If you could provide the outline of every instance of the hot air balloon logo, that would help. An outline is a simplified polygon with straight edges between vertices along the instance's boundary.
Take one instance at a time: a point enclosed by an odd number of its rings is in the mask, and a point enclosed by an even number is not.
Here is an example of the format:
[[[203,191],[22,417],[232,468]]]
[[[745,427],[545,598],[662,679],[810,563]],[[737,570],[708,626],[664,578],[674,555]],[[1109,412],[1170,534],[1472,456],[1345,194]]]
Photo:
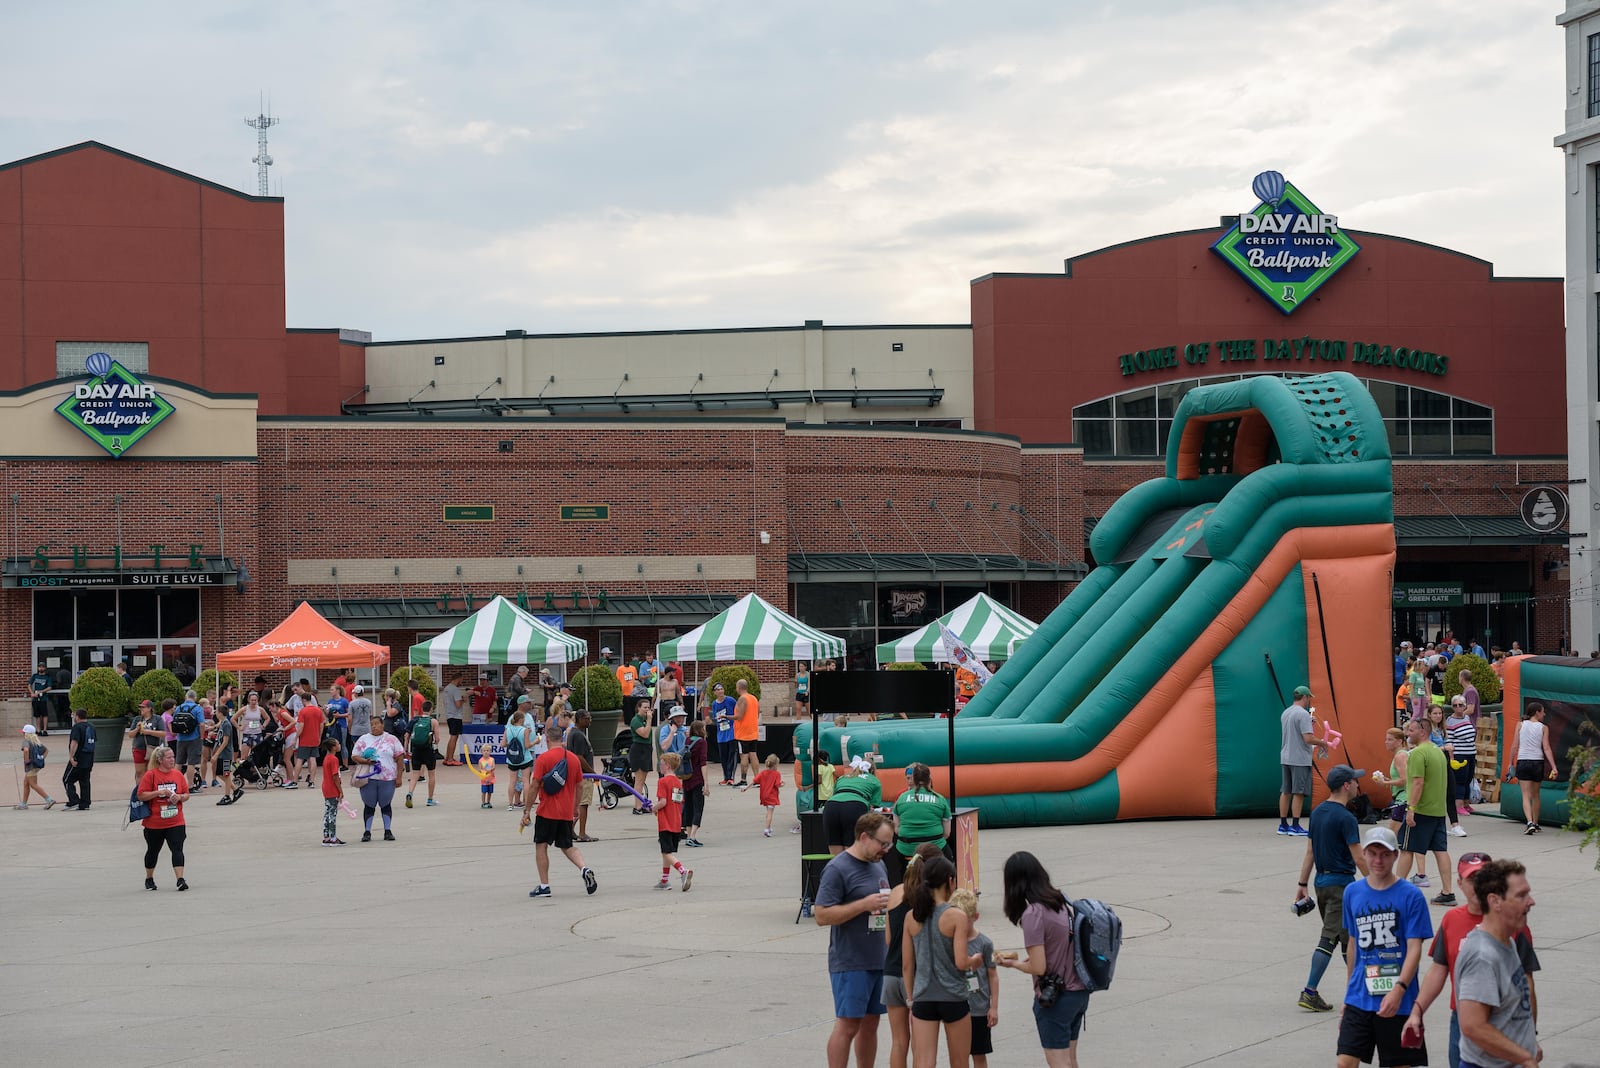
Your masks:
[[[1273,170],[1267,170],[1256,175],[1252,182],[1252,190],[1261,202],[1277,207],[1285,189],[1285,179],[1281,173]]]
[[[89,355],[86,360],[86,369],[91,376],[102,377],[110,372],[113,360],[106,352],[96,352]]]
[[[1360,245],[1341,229],[1337,215],[1325,213],[1279,171],[1265,170],[1255,174],[1250,187],[1258,201],[1250,211],[1239,213],[1211,249],[1234,269],[1266,300],[1286,316],[1319,299],[1316,292],[1360,250]]]

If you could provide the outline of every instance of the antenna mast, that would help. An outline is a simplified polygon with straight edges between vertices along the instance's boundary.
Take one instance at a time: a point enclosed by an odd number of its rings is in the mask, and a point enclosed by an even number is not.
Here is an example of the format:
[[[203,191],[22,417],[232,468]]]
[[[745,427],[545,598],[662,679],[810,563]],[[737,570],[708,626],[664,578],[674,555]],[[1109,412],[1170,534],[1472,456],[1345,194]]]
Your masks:
[[[246,124],[258,131],[258,153],[252,161],[257,165],[258,195],[269,196],[268,169],[274,162],[268,151],[267,129],[280,123],[281,119],[272,117],[265,111],[264,107],[255,119],[245,119]]]

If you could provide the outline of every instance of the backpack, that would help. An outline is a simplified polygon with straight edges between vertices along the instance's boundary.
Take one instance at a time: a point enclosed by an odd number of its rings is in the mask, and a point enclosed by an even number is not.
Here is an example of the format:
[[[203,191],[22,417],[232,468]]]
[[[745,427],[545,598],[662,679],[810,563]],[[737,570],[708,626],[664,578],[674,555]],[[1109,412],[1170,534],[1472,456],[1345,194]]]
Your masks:
[[[507,764],[523,764],[526,759],[526,746],[524,738],[526,727],[521,727],[509,732],[506,744]]]
[[[541,791],[547,795],[559,793],[564,789],[568,781],[568,763],[564,748],[561,754],[563,758],[553,765],[541,778]]]
[[[45,765],[45,760],[48,750],[44,745],[37,743],[30,743],[28,757],[28,767],[35,769],[42,769]]]
[[[171,729],[175,735],[185,735],[193,733],[199,727],[199,721],[195,712],[195,706],[187,702],[174,710],[171,721]]]
[[[1122,940],[1122,922],[1113,910],[1103,902],[1095,899],[1078,899],[1070,902],[1073,912],[1073,966],[1078,977],[1089,991],[1107,990],[1111,984]]]
[[[433,735],[432,719],[428,716],[419,716],[410,727],[412,745],[431,744]]]

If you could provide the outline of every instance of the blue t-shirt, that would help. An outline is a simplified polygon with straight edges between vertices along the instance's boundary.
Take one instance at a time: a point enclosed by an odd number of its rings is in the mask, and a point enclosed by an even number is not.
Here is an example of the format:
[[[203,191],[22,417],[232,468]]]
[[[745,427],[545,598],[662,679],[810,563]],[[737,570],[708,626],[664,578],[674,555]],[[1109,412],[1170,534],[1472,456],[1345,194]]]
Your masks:
[[[1314,886],[1346,886],[1354,881],[1357,870],[1349,847],[1359,845],[1360,825],[1354,815],[1344,806],[1333,800],[1325,800],[1313,810],[1309,823],[1309,835],[1317,874],[1313,882]]]
[[[200,740],[201,730],[204,719],[203,709],[197,704],[187,701],[178,708],[191,710],[195,718],[195,727],[193,731],[185,733],[174,732],[174,736],[177,741],[183,742]]]
[[[349,725],[347,720],[335,720],[339,716],[348,712],[350,702],[342,697],[330,700],[324,707],[329,722],[337,722],[341,728]]]
[[[42,696],[50,687],[50,675],[40,672],[31,675],[29,679],[29,686],[31,691],[34,696]]]
[[[1412,938],[1426,939],[1434,933],[1426,897],[1421,890],[1406,880],[1399,880],[1383,891],[1374,890],[1366,879],[1353,882],[1344,892],[1342,920],[1357,955],[1355,966],[1351,971],[1345,999],[1347,1005],[1374,1012],[1380,1008],[1384,995],[1400,975],[1407,952],[1407,941]],[[1398,1011],[1400,1017],[1408,1015],[1415,1000],[1418,983],[1415,974],[1406,987]]]
[[[1406,656],[1395,656],[1394,665],[1394,682],[1397,687],[1404,683],[1407,670]]]
[[[674,728],[673,723],[669,722],[661,726],[659,733],[659,748],[662,753],[671,752],[681,754],[685,751],[688,733],[686,728]]]
[[[733,740],[734,735],[733,714],[736,702],[731,698],[725,696],[709,702],[711,713],[717,724],[717,733],[716,738],[719,743]],[[729,718],[717,718],[725,716]]]
[[[846,904],[876,893],[889,886],[885,867],[882,861],[863,862],[847,851],[834,856],[824,867],[814,904],[821,906]],[[871,913],[861,913],[843,924],[831,926],[828,957],[830,973],[858,971],[883,971],[885,962],[885,938],[882,930],[870,930]]]

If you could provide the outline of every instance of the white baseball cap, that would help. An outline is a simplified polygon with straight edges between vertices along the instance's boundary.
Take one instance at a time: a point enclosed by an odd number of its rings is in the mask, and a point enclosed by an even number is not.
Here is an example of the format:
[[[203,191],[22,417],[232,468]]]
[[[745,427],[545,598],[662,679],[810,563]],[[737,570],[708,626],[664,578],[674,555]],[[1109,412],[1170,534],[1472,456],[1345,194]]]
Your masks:
[[[360,694],[364,693],[364,688],[361,684],[357,684],[353,686],[352,691],[353,694]]]
[[[36,734],[37,732],[35,726],[29,724],[23,726],[22,731],[25,734]]]

